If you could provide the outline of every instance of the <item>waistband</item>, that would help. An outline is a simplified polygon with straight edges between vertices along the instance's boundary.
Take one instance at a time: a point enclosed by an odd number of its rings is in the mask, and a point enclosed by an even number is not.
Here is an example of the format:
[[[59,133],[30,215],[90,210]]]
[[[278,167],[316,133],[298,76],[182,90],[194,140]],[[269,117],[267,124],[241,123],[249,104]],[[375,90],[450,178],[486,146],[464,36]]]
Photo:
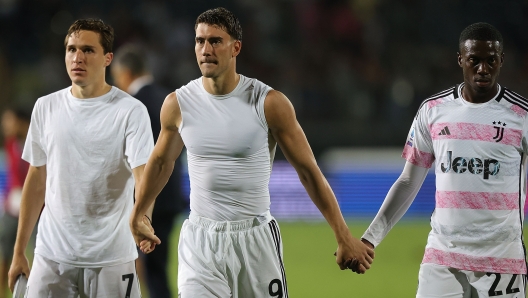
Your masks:
[[[251,219],[235,221],[217,221],[202,217],[195,214],[192,211],[189,216],[189,220],[190,222],[203,228],[210,231],[221,232],[227,232],[242,231],[247,230],[251,228],[269,223],[273,218],[268,210],[267,211]]]

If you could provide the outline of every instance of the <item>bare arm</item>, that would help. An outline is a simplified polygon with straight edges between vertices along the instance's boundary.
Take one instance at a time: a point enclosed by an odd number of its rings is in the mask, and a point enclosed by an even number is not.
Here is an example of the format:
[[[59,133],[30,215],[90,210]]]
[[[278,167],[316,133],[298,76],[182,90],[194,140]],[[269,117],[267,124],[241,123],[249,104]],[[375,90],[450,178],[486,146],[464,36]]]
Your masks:
[[[267,96],[265,103],[265,112],[268,125],[272,135],[279,145],[288,160],[296,170],[300,179],[311,199],[321,212],[333,230],[338,244],[338,249],[336,255],[336,260],[342,270],[349,266],[351,260],[357,259],[362,266],[361,273],[369,268],[375,253],[351,235],[343,217],[334,194],[330,186],[320,170],[305,135],[296,118],[294,109],[289,100],[280,92],[273,90]]]
[[[142,240],[150,240],[157,244],[161,243],[159,239],[148,229],[142,221],[144,216],[152,206],[156,198],[166,184],[174,168],[174,163],[179,156],[182,150],[184,145],[178,130],[181,120],[181,114],[178,102],[174,92],[167,96],[162,107],[160,115],[161,123],[161,131],[153,151],[146,165],[135,196],[136,200],[130,221],[130,226],[136,242],[139,246]]]
[[[145,165],[141,165],[133,169],[132,170],[135,182],[135,192],[138,192],[140,182],[142,178],[144,173]],[[145,213],[146,216],[151,220],[152,220],[152,215],[155,203],[155,199],[154,201],[149,207]]]
[[[407,161],[402,172],[387,194],[383,203],[379,211],[362,238],[367,241],[369,245],[373,247],[378,245],[388,233],[391,229],[402,217],[408,209],[415,198],[425,179],[428,172],[427,168],[420,167],[408,162]]]
[[[30,274],[28,262],[25,256],[25,251],[30,237],[41,212],[44,203],[46,184],[46,166],[36,167],[30,165],[28,172],[22,191],[21,207],[19,217],[19,222],[14,250],[13,260],[8,275],[10,289],[13,291],[15,282],[18,275],[25,274],[27,278]]]

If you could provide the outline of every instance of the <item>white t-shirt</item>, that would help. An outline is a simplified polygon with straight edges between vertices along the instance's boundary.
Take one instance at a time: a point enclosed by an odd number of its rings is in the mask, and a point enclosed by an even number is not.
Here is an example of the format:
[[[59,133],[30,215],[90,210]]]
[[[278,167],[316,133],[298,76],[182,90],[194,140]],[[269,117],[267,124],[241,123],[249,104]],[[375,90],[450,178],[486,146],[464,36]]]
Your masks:
[[[507,89],[500,86],[497,96],[486,103],[472,104],[463,99],[461,95],[463,84],[434,96],[423,103],[412,126],[402,156],[409,162],[429,169],[435,160],[436,188],[436,207],[431,219],[432,230],[429,235],[424,257],[423,263],[432,263],[470,271],[518,274],[527,274],[523,240],[524,207],[526,195],[526,181],[525,168],[528,149],[528,121],[527,117],[528,103],[526,99]]]
[[[268,185],[275,146],[268,143],[268,135],[269,131],[264,113],[264,101],[271,88],[259,81],[240,75],[240,82],[230,94],[216,96],[209,93],[203,87],[202,78],[196,79],[176,91],[182,117],[180,133],[187,150],[188,164],[191,190],[190,195],[190,209],[194,214],[214,220],[223,221],[233,221],[253,218],[269,210],[270,200]]]
[[[128,262],[137,258],[137,250],[129,228],[129,217],[133,206],[134,180],[131,169],[145,164],[153,148],[153,138],[148,114],[144,105],[124,92],[114,87],[106,94],[96,98],[82,99],[74,98],[69,87],[38,99],[34,108],[22,158],[35,167],[46,165],[47,171],[45,205],[39,222],[35,253],[57,262],[80,267],[95,267],[110,266]]]

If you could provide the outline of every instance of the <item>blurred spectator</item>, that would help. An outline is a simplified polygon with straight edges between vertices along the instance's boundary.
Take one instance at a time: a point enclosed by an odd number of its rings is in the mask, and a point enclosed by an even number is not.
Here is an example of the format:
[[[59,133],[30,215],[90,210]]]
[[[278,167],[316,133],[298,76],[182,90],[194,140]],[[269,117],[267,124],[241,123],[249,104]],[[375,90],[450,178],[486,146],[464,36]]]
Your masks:
[[[29,166],[29,164],[21,158],[24,144],[29,128],[31,113],[21,108],[9,108],[3,112],[1,120],[1,126],[4,138],[7,166],[7,184],[5,205],[4,208],[5,212],[0,218],[0,298],[4,298],[7,291],[7,275],[13,254],[13,250],[16,238],[21,199],[22,188]]]
[[[156,234],[164,244],[159,246],[149,254],[145,255],[140,252],[140,260],[144,260],[145,276],[147,281],[150,297],[157,298],[171,298],[167,273],[169,243],[169,237],[176,216],[186,208],[186,203],[181,195],[180,182],[180,166],[176,165],[172,175],[166,185],[157,198],[153,212],[152,225]],[[138,45],[128,44],[119,48],[116,52],[111,66],[111,70],[115,85],[141,101],[146,106],[151,119],[153,134],[156,141],[161,130],[160,117],[160,112],[164,99],[171,92],[153,83],[154,79],[149,70],[146,52]]]

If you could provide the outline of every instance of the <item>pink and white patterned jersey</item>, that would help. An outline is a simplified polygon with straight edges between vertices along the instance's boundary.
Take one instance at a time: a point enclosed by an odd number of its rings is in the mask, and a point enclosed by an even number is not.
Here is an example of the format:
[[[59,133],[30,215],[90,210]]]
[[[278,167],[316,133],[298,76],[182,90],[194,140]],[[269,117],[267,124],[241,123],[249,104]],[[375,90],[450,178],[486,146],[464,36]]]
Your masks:
[[[526,163],[528,126],[527,116],[528,100],[504,87],[498,86],[499,90],[497,96],[488,102],[480,104],[471,104],[461,97],[462,84],[430,97],[423,102],[413,123],[402,156],[409,162],[415,165],[428,168],[435,164],[436,183],[436,207],[431,219],[432,230],[429,235],[424,257],[422,263],[432,263],[470,271],[516,274],[527,274],[524,246],[522,233],[526,192],[526,182],[525,167]]]

